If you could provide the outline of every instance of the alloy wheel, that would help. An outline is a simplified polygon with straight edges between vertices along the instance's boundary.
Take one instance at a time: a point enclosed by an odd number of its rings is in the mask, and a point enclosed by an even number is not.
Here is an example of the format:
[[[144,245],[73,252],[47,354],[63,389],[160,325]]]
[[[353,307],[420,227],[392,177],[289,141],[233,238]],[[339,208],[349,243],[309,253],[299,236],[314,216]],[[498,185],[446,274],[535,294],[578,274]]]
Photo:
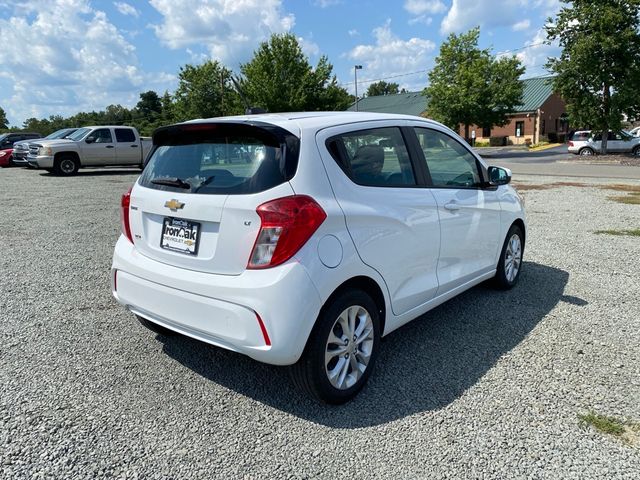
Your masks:
[[[363,306],[353,305],[344,310],[337,318],[329,334],[325,350],[325,371],[332,386],[341,390],[348,389],[357,383],[368,367],[374,347],[374,328],[370,313]]]
[[[519,271],[522,257],[522,246],[520,236],[514,233],[509,240],[507,246],[505,253],[504,269],[506,278],[510,282],[514,281]]]

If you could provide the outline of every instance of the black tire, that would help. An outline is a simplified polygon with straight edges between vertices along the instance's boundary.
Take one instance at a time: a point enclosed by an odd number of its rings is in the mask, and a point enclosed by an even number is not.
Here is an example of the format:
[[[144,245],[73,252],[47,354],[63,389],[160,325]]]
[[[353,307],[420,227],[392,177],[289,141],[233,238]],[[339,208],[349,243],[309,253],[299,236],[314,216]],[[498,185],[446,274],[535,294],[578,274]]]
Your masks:
[[[522,268],[522,260],[525,246],[524,239],[524,235],[520,227],[514,224],[509,230],[505,239],[500,255],[500,259],[498,263],[496,274],[494,278],[494,283],[497,288],[505,290],[511,289],[517,284]],[[517,270],[514,277],[510,275],[505,268],[505,264],[508,264],[508,252],[510,246],[509,244],[515,234],[518,236],[520,248],[520,258],[517,266]]]
[[[360,290],[348,290],[339,294],[328,302],[322,310],[308,340],[304,351],[299,361],[290,367],[290,373],[294,384],[301,390],[319,401],[330,404],[343,404],[355,397],[366,383],[374,367],[380,344],[380,318],[378,307],[369,295]],[[364,352],[367,348],[370,353],[369,359],[362,374],[351,387],[337,388],[331,383],[327,369],[334,359],[325,365],[325,356],[328,346],[329,336],[331,332],[341,328],[338,324],[338,318],[349,308],[360,308],[368,314],[372,324],[372,335],[367,335],[366,343],[358,344],[354,335],[352,348],[355,347],[355,352],[351,353],[354,361],[360,361]],[[336,362],[349,362],[349,353],[335,355]],[[348,363],[346,377],[353,375],[352,363]],[[355,331],[363,319],[358,317]],[[365,338],[364,331],[361,338]],[[333,364],[336,369],[338,364]]]
[[[632,154],[637,157],[638,156],[640,156],[640,145],[637,146],[632,149]]]
[[[140,316],[136,315],[137,320],[145,327],[150,330],[158,334],[165,336],[171,336],[176,335],[176,332],[168,329],[160,325],[150,321]]]
[[[65,176],[71,176],[76,174],[80,166],[79,161],[75,158],[71,156],[62,156],[55,159],[54,164],[54,171],[56,175]]]
[[[591,156],[595,155],[595,154],[594,150],[588,147],[585,147],[581,149],[578,152],[580,156]]]

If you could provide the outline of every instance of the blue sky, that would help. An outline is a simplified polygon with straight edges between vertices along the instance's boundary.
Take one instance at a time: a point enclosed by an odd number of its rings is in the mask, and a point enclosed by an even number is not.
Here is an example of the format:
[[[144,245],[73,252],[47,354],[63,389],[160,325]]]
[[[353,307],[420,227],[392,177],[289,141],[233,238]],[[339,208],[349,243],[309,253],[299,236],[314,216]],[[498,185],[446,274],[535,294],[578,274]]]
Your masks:
[[[187,63],[196,64],[210,58],[217,59],[238,73],[240,64],[249,60],[257,46],[272,33],[291,32],[298,37],[312,65],[324,54],[328,56],[340,83],[353,93],[353,66],[360,63],[364,68],[358,72],[360,94],[374,80],[394,81],[410,90],[423,89],[441,43],[451,33],[463,32],[477,25],[481,26],[481,47],[490,47],[497,53],[508,51],[520,57],[527,69],[526,77],[546,74],[543,66],[548,56],[558,54],[558,47],[543,45],[545,19],[559,11],[560,0],[369,0],[359,1],[337,0],[0,0],[0,106],[5,110],[12,125],[20,125],[26,118],[73,114],[79,111],[104,109],[109,104],[135,105],[140,92],[152,89],[160,93],[176,89],[178,67]]]

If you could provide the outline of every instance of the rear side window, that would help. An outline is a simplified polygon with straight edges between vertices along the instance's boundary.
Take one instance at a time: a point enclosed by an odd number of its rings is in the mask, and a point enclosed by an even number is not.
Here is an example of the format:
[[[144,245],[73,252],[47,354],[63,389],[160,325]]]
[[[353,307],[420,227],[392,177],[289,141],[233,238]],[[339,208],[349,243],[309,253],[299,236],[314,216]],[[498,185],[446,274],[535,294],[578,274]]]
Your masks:
[[[590,132],[578,131],[580,132],[575,132],[571,139],[574,141],[587,141],[590,136]]]
[[[115,130],[116,142],[131,143],[135,142],[135,135],[132,129],[116,128]]]
[[[355,131],[335,136],[328,139],[326,145],[332,156],[351,180],[360,185],[367,186],[375,186],[398,187],[416,185],[415,176],[403,137],[399,128],[391,127]]]
[[[154,150],[140,180],[142,186],[162,190],[204,194],[246,194],[260,192],[274,187],[287,181],[294,176],[297,165],[300,140],[289,132],[270,125],[260,126],[230,123],[226,124],[185,124],[160,129],[153,134]]]

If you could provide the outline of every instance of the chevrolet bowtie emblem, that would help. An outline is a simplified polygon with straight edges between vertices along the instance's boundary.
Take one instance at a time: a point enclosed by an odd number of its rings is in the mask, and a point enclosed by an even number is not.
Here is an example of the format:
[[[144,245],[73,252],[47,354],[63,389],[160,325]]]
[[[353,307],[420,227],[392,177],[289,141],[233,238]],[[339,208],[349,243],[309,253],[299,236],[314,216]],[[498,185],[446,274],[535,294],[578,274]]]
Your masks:
[[[180,209],[184,208],[185,204],[175,199],[171,199],[170,201],[165,202],[164,206],[175,212],[179,209]]]

